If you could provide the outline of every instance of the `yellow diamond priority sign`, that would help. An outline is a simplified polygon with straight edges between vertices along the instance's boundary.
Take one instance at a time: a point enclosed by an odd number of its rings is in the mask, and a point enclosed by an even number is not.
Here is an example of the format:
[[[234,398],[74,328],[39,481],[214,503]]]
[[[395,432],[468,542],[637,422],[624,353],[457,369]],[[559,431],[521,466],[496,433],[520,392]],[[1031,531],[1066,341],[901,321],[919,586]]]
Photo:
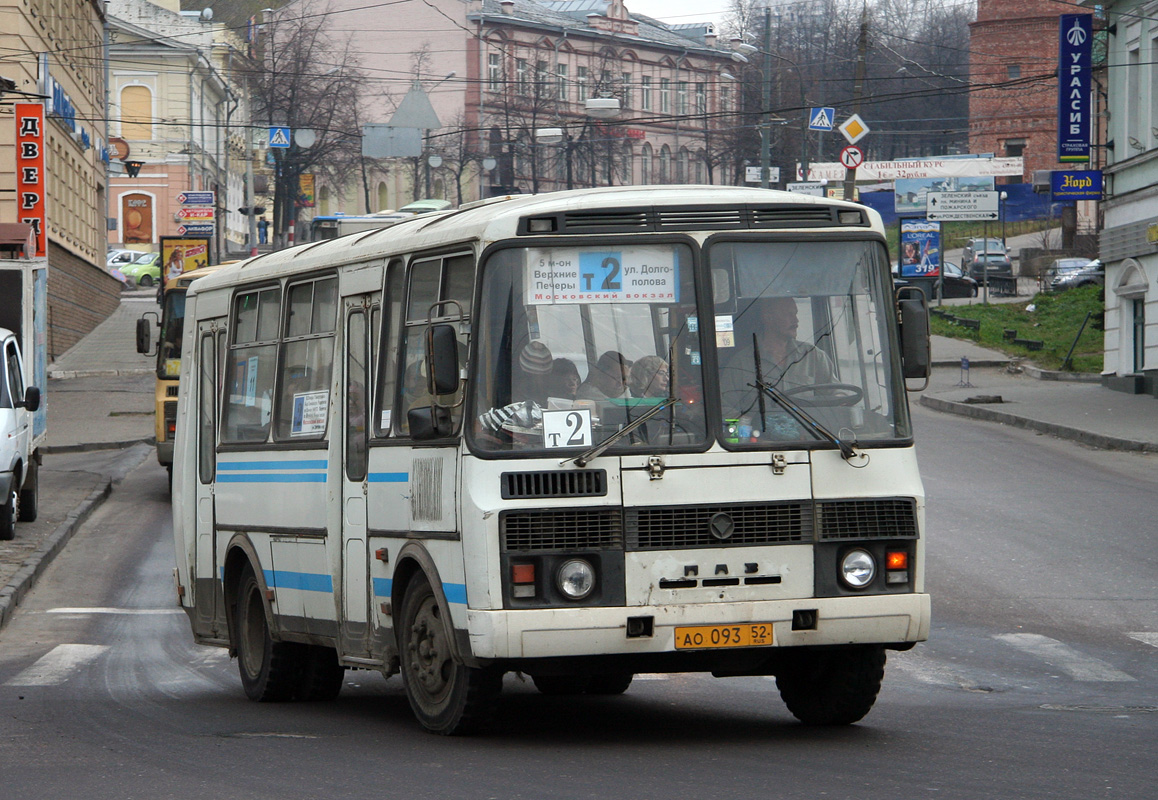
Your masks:
[[[853,114],[841,124],[838,128],[840,132],[850,144],[855,144],[871,131],[858,114]]]

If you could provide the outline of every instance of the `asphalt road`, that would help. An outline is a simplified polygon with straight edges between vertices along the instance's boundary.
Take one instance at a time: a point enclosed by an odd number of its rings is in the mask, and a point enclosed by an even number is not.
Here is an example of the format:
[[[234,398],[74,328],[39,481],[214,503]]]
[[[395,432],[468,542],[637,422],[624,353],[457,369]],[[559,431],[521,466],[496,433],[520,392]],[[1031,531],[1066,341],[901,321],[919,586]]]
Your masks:
[[[398,679],[353,670],[335,703],[266,705],[245,701],[235,667],[222,650],[193,646],[185,618],[174,611],[165,474],[151,458],[130,474],[55,562],[0,638],[0,784],[9,798],[448,798],[670,798],[674,797],[877,798],[1139,798],[1155,796],[1152,756],[1158,743],[1158,573],[1150,526],[1158,483],[1153,458],[1092,451],[1034,434],[916,409],[920,459],[929,498],[929,584],[935,600],[933,638],[907,654],[892,654],[878,705],[862,724],[842,729],[808,729],[793,722],[768,678],[714,680],[708,675],[640,676],[622,698],[551,698],[508,674],[502,710],[488,736],[454,740],[422,733],[412,719]]]

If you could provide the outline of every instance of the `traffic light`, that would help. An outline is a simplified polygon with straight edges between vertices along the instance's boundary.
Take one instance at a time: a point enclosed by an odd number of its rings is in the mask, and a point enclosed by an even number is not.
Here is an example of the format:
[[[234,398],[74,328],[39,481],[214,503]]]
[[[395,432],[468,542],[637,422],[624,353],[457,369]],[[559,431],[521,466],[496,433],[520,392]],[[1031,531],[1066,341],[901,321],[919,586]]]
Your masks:
[[[265,214],[266,208],[262,206],[255,206],[253,207],[242,207],[238,209],[238,212],[245,216],[253,215],[257,215],[259,216]]]

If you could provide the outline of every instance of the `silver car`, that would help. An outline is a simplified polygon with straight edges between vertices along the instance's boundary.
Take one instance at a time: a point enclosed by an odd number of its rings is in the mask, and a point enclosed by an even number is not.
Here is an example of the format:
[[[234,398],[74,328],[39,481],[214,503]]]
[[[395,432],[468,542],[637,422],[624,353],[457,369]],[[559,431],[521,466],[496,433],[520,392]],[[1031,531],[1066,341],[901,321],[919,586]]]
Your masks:
[[[1100,260],[1078,259],[1058,259],[1047,272],[1048,286],[1051,291],[1056,291],[1090,285],[1104,285],[1104,266]]]

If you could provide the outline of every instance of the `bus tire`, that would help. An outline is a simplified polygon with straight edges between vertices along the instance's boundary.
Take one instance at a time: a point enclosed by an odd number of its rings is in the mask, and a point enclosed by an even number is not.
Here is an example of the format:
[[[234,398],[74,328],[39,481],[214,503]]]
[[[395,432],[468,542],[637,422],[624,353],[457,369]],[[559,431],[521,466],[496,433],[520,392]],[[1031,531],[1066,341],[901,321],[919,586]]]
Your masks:
[[[462,735],[476,732],[488,721],[497,706],[502,683],[502,671],[469,667],[456,660],[450,638],[453,634],[450,620],[443,618],[442,608],[428,582],[419,575],[407,585],[402,601],[398,632],[398,644],[401,674],[409,703],[417,720],[428,731],[444,735]]]
[[[612,673],[593,675],[587,690],[587,694],[611,696],[624,694],[630,686],[634,677],[633,673],[626,672],[622,673]]]
[[[23,487],[20,493],[19,502],[19,520],[23,522],[34,522],[38,515],[38,499],[39,469],[35,460],[30,460]]]
[[[0,507],[0,541],[14,540],[15,536],[15,527],[19,514],[19,495],[14,487],[8,493],[7,501]]]
[[[236,645],[240,677],[247,697],[255,702],[280,702],[292,699],[297,688],[297,669],[301,647],[293,643],[273,641],[266,615],[262,590],[251,566],[247,565],[238,585],[235,610],[237,640]]]
[[[301,660],[297,688],[295,694],[297,699],[304,701],[332,701],[337,698],[343,686],[345,669],[338,661],[336,650],[330,647],[311,645],[301,645],[304,649]]]
[[[848,725],[861,720],[873,707],[883,679],[886,656],[883,647],[875,645],[858,645],[821,650],[793,653],[784,667],[776,673],[777,684],[782,698],[791,713],[805,725]]]

